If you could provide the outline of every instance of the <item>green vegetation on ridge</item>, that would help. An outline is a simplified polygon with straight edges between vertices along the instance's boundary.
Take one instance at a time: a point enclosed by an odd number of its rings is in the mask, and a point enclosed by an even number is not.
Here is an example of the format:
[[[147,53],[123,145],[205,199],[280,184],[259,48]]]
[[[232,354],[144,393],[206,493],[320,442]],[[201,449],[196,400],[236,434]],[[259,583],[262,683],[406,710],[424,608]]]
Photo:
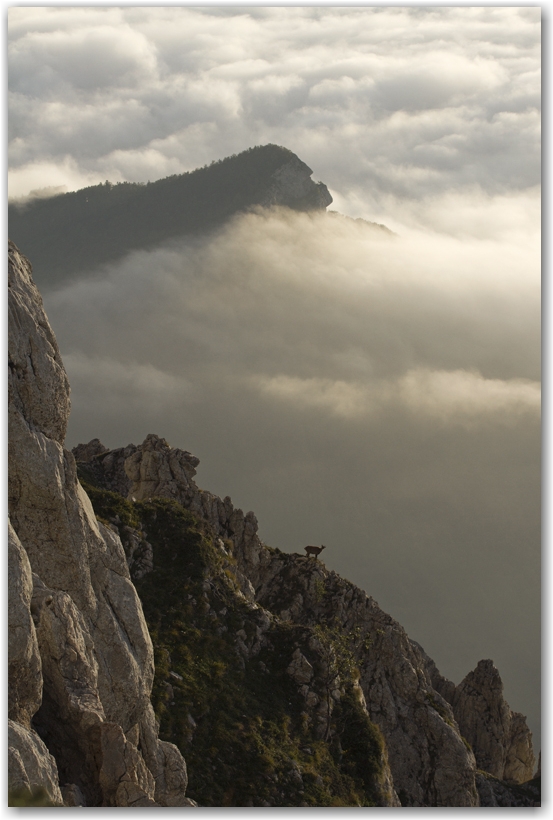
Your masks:
[[[315,732],[296,684],[286,670],[297,647],[316,665],[321,657],[309,653],[310,638],[325,639],[325,632],[274,620],[266,629],[258,651],[242,654],[237,647],[237,635],[250,647],[256,640],[263,615],[238,594],[233,574],[233,561],[216,548],[206,524],[173,501],[159,498],[133,504],[115,493],[85,484],[97,515],[105,521],[115,521],[141,529],[153,547],[155,569],[135,581],[154,645],[156,670],[152,700],[160,725],[160,738],[176,743],[187,761],[190,782],[187,794],[202,806],[370,806],[376,803],[382,766],[383,740],[362,708],[352,684],[331,715],[331,732],[328,742]]]

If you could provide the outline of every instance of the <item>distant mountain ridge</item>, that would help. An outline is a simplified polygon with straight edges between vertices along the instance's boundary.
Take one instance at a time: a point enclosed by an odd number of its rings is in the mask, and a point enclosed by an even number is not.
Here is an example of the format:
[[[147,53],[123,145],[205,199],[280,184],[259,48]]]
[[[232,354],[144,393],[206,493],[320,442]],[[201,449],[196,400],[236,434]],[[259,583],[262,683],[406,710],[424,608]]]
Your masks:
[[[69,193],[9,205],[9,235],[17,245],[24,248],[33,262],[33,274],[38,285],[45,289],[122,257],[131,250],[152,248],[166,241],[187,235],[204,233],[220,225],[231,216],[255,206],[283,205],[298,210],[324,210],[333,200],[325,184],[312,181],[312,170],[290,150],[273,144],[252,148],[194,171],[143,184],[134,183],[100,184]]]

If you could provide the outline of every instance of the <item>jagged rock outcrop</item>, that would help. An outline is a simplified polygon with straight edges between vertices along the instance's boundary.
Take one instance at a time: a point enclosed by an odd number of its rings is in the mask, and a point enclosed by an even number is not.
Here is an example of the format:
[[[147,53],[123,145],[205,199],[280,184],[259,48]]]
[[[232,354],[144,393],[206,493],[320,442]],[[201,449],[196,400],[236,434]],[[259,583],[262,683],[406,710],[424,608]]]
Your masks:
[[[475,755],[478,767],[498,779],[520,784],[529,781],[533,774],[536,763],[532,745],[532,735],[522,714],[512,711],[503,696],[503,685],[498,671],[491,660],[482,660],[472,672],[457,686],[440,674],[434,662],[417,643],[418,651],[422,654],[426,671],[434,687],[451,706],[463,737],[470,743]]]
[[[140,446],[130,444],[123,448],[108,450],[97,440],[74,448],[73,454],[85,470],[84,475],[131,500],[140,501],[155,497],[163,497],[173,499],[207,522],[217,537],[229,543],[238,565],[234,569],[240,581],[243,594],[253,600],[255,595],[254,588],[261,580],[264,565],[270,560],[270,556],[257,535],[258,523],[253,511],[245,513],[233,506],[230,498],[221,499],[210,492],[199,489],[193,479],[200,460],[188,452],[170,446],[166,440],[154,434],[149,434]]]
[[[31,792],[36,789],[44,789],[54,805],[63,806],[63,800],[58,781],[58,771],[56,762],[41,739],[35,731],[26,728],[16,721],[8,720],[8,781],[10,789],[19,791],[23,790]]]
[[[146,499],[157,495],[174,499],[196,514],[227,544],[240,570],[241,588],[249,592],[248,580],[253,588],[256,602],[285,622],[310,626],[330,622],[344,635],[355,636],[357,664],[361,673],[360,684],[368,714],[380,728],[386,742],[394,786],[406,806],[479,806],[481,788],[487,794],[490,788],[475,776],[480,767],[501,779],[528,780],[532,775],[531,737],[523,717],[511,712],[505,703],[496,705],[506,722],[500,731],[503,754],[501,771],[481,755],[485,738],[493,734],[495,724],[475,705],[474,732],[467,728],[465,715],[470,715],[475,694],[465,681],[458,687],[443,677],[418,643],[410,640],[401,626],[379,608],[374,600],[316,560],[268,549],[258,538],[256,516],[234,509],[229,498],[222,500],[197,488],[193,478],[199,461],[188,452],[171,448],[165,440],[150,434],[143,444],[106,452],[101,445],[80,445],[74,452],[82,458],[88,453],[86,468],[102,479],[104,486],[122,489],[128,499]],[[297,648],[287,670],[304,692],[306,703],[320,702],[309,686],[312,673],[310,660]],[[478,695],[482,697],[487,685],[482,680]]]
[[[172,610],[174,620],[182,625],[184,616],[178,613],[188,600],[194,608],[192,623],[204,636],[213,630],[232,646],[234,668],[250,675],[252,664],[266,676],[267,685],[271,685],[270,674],[284,674],[293,684],[301,729],[315,740],[331,743],[343,733],[344,717],[354,697],[357,722],[361,719],[359,713],[369,719],[362,691],[347,674],[339,675],[338,661],[326,642],[310,628],[286,624],[283,631],[281,620],[255,602],[253,586],[238,569],[253,567],[258,574],[262,561],[257,554],[252,561],[253,544],[266,565],[271,559],[271,552],[255,536],[256,526],[252,527],[253,538],[243,539],[249,517],[233,508],[230,499],[221,500],[197,488],[193,480],[198,460],[188,452],[173,449],[161,438],[150,434],[143,443],[109,451],[97,442],[75,448],[81,476],[112,492],[114,488],[123,489],[128,500],[133,502],[145,531],[134,530],[134,540],[146,536],[154,541],[152,575],[158,573],[162,557],[155,552],[161,546],[150,532],[146,512],[151,510],[156,521],[160,515],[159,500],[165,498],[177,502],[195,514],[198,523],[212,539],[216,552],[208,577],[196,591],[190,578],[199,570],[181,569],[179,603]],[[284,767],[293,782],[281,782],[276,775],[264,784],[263,798],[256,796],[242,804],[248,806],[311,805],[302,801],[302,769],[291,755]],[[365,777],[365,786],[374,804],[382,806],[399,806],[384,744],[374,736],[373,775]],[[181,676],[170,670],[160,688],[169,706],[173,705]],[[129,529],[118,515],[108,516],[111,525],[121,533]],[[189,712],[184,726],[194,734],[197,724]],[[299,803],[282,803],[285,794],[294,795],[294,781]],[[170,557],[171,575],[177,574],[174,561],[178,559],[178,552]],[[127,554],[135,578],[135,572],[128,545]],[[148,573],[141,574],[140,581],[148,582]],[[283,667],[269,671],[275,662]],[[160,577],[157,588],[166,582]],[[236,560],[242,550],[243,561]],[[183,542],[179,539],[180,549],[184,550]],[[159,610],[154,622],[159,621]],[[296,771],[295,780],[290,773]]]
[[[257,593],[257,599],[266,607],[288,620],[305,624],[330,622],[345,635],[355,636],[355,659],[361,673],[360,683],[370,717],[380,728],[385,739],[395,787],[404,806],[475,806],[479,805],[475,779],[476,764],[473,754],[463,741],[450,706],[434,689],[416,645],[410,641],[402,627],[379,608],[373,599],[314,559],[276,554]]]
[[[10,522],[8,528],[8,674],[10,683],[8,691],[8,717],[30,730],[31,719],[40,707],[42,696],[42,666],[35,629],[30,610],[33,586],[31,568],[26,554]]]
[[[457,722],[464,736],[472,746],[479,768],[491,774],[500,780],[522,783],[532,778],[536,762],[532,747],[532,739],[524,716],[511,710],[503,695],[503,685],[498,671],[491,660],[481,660],[473,671],[468,674],[455,690],[451,702]]]
[[[257,601],[295,622],[308,623],[334,617],[345,634],[356,633],[359,648],[357,660],[361,673],[361,682],[370,716],[381,728],[386,739],[396,790],[412,805],[478,805],[481,789],[488,794],[489,782],[475,776],[475,767],[493,775],[502,785],[494,787],[503,802],[496,805],[523,805],[524,793],[516,796],[517,803],[508,804],[509,783],[524,783],[531,780],[535,764],[531,735],[523,715],[511,711],[503,696],[503,685],[497,670],[491,661],[481,661],[459,686],[441,676],[434,663],[416,642],[409,639],[400,625],[382,611],[370,597],[313,559],[280,555],[273,558],[272,565],[265,569],[265,581],[256,591]]]
[[[323,210],[332,203],[333,199],[324,183],[315,183],[311,178],[313,171],[295,155],[273,173],[268,189],[260,204],[265,207],[280,205],[300,210]]]
[[[159,743],[150,698],[154,670],[152,645],[120,540],[97,522],[89,501],[77,479],[74,457],[63,448],[69,410],[69,385],[56,342],[32,278],[30,265],[11,242],[9,246],[9,512],[13,530],[10,541],[10,577],[15,578],[10,598],[10,715],[13,719],[13,771],[18,771],[17,783],[36,782],[37,760],[44,755],[44,743],[53,757],[47,759],[49,789],[57,767],[62,786],[75,785],[89,805],[117,806],[144,805],[190,805],[184,794],[186,766],[178,750]],[[50,797],[59,802],[59,788]],[[34,572],[31,598],[30,569]]]

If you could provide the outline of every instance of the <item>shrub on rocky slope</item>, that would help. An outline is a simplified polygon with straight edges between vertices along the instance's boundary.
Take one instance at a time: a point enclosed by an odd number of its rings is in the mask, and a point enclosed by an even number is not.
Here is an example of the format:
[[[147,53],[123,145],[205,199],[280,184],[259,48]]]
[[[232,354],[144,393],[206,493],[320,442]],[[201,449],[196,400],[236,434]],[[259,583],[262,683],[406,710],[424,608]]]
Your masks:
[[[187,760],[189,772],[188,794],[202,806],[368,806],[394,804],[393,790],[386,788],[386,755],[381,733],[369,718],[356,679],[333,668],[333,691],[327,692],[324,673],[336,662],[331,641],[318,630],[282,622],[245,598],[235,579],[233,559],[217,546],[209,525],[172,500],[160,498],[131,503],[118,494],[84,483],[98,516],[118,529],[134,524],[139,538],[153,547],[153,568],[135,581],[154,645],[156,672],[151,700],[160,723],[160,737],[176,744]]]

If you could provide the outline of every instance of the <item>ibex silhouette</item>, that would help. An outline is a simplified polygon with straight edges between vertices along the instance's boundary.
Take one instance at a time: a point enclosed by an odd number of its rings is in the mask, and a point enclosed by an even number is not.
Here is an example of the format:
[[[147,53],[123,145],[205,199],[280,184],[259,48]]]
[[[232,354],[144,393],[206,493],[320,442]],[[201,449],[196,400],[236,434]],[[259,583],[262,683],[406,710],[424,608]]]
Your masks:
[[[324,545],[318,546],[312,546],[310,545],[305,547],[305,550],[307,554],[307,556],[314,555],[316,560],[321,551],[326,548]]]

